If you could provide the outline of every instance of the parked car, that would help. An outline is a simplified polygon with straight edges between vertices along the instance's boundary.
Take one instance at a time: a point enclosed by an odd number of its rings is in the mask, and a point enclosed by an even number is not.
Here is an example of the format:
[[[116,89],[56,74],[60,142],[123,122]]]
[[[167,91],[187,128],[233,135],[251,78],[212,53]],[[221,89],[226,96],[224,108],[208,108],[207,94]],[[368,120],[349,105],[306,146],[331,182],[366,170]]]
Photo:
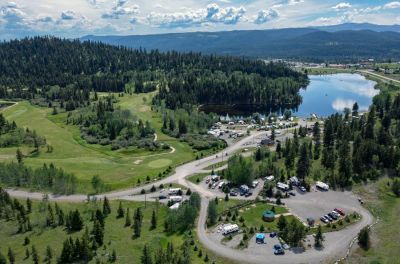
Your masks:
[[[275,232],[271,232],[269,236],[271,237],[269,238],[273,238],[276,237],[277,234]]]
[[[339,208],[335,208],[334,211],[335,211],[340,214],[340,215],[345,216],[345,214],[343,210]]]
[[[325,218],[329,220],[329,222],[332,222],[334,220],[328,215],[324,215]]]
[[[338,220],[341,216],[340,214],[335,211],[330,212],[337,217]]]
[[[335,214],[331,213],[328,213],[328,216],[334,220],[337,220],[338,218]]]
[[[299,190],[302,192],[306,192],[306,188],[303,186],[299,186]]]
[[[161,200],[163,199],[167,199],[168,198],[166,194],[160,194],[158,198]]]
[[[329,220],[323,216],[319,219],[324,223],[329,223]]]
[[[246,194],[245,192],[245,197],[249,197],[253,194],[251,192],[247,192]]]
[[[293,196],[297,196],[296,195],[292,190],[290,193],[289,191],[289,195]]]
[[[236,196],[239,194],[237,192],[233,191],[231,191],[230,194],[230,196]]]
[[[281,255],[285,254],[285,253],[281,245],[279,244],[275,244],[274,247],[274,254],[277,255]]]

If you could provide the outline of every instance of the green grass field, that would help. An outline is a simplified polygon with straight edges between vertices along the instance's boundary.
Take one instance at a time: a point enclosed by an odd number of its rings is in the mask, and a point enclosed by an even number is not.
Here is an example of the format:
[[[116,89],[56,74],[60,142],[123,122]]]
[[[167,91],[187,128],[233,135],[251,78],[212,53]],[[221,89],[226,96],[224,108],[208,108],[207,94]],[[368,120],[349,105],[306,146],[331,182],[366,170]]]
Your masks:
[[[145,120],[149,120],[156,131],[158,140],[166,143],[174,148],[174,153],[169,153],[173,150],[157,151],[153,152],[135,148],[119,151],[111,151],[109,146],[91,145],[81,139],[78,126],[65,125],[66,113],[61,113],[55,116],[51,115],[51,109],[35,107],[24,101],[10,108],[2,111],[8,120],[14,120],[20,127],[27,127],[46,137],[47,141],[55,150],[51,153],[47,153],[45,148],[41,149],[40,154],[29,158],[30,148],[22,148],[23,153],[28,156],[24,161],[27,166],[38,167],[46,163],[52,163],[68,172],[74,173],[81,182],[77,192],[86,193],[92,192],[90,181],[93,175],[99,175],[104,182],[112,189],[124,188],[135,186],[139,178],[143,184],[146,177],[157,178],[159,174],[166,170],[169,166],[173,167],[194,159],[195,155],[191,147],[184,143],[161,133],[161,119],[158,113],[152,112],[150,106],[152,94],[147,95],[126,95],[120,98],[119,106],[124,109],[130,109],[132,113]],[[1,148],[0,153],[0,161],[15,161],[16,148]]]
[[[359,187],[357,193],[363,198],[365,205],[376,218],[379,218],[379,222],[373,227],[371,235],[372,247],[367,251],[360,249],[353,253],[348,263],[377,263],[384,264],[399,263],[400,255],[399,247],[400,243],[399,223],[400,209],[400,198],[397,198],[390,190],[387,184],[390,179],[384,178],[377,182],[364,187]]]
[[[107,256],[115,249],[117,253],[118,259],[117,263],[139,263],[143,247],[146,243],[155,250],[160,246],[165,247],[168,242],[172,242],[176,248],[182,244],[185,238],[185,234],[166,235],[163,231],[164,230],[163,223],[167,210],[166,206],[147,203],[146,208],[143,203],[123,201],[122,204],[124,209],[129,208],[131,217],[133,217],[133,213],[136,208],[141,207],[144,215],[141,237],[137,239],[132,239],[133,232],[131,227],[124,227],[125,222],[125,218],[116,219],[116,213],[119,202],[115,201],[110,201],[112,212],[106,219],[105,226],[104,246],[97,250],[98,257],[105,263],[107,262]],[[32,258],[25,259],[25,251],[27,247],[30,251],[33,244],[38,251],[42,263],[45,256],[45,250],[48,245],[54,250],[54,258],[53,263],[56,263],[55,259],[60,255],[63,242],[70,235],[61,227],[51,228],[45,226],[46,213],[40,212],[39,208],[43,206],[47,207],[46,203],[40,202],[33,202],[32,212],[29,216],[33,227],[32,231],[22,234],[16,234],[18,225],[13,222],[0,221],[1,253],[6,256],[9,247],[14,251],[16,258],[16,263],[32,263]],[[66,214],[69,210],[79,209],[85,224],[91,231],[93,224],[90,220],[92,210],[98,207],[103,207],[101,203],[89,202],[91,203],[57,203]],[[154,209],[157,213],[157,228],[150,231],[151,221],[151,215]],[[204,263],[203,259],[197,256],[197,252],[192,251],[192,263]],[[84,229],[82,231],[70,234],[74,239],[82,236]],[[195,244],[203,251],[203,258],[207,252],[197,241],[194,236]],[[30,238],[30,244],[26,246],[23,245],[25,236]],[[226,263],[217,259],[209,253],[210,261],[215,260],[221,263]],[[90,262],[95,264],[95,258]],[[194,229],[191,233],[194,235]]]
[[[237,210],[238,212],[238,216],[234,221],[231,217],[228,222],[232,223],[236,223],[240,226],[244,224],[249,228],[254,227],[257,231],[262,225],[267,232],[274,231],[278,231],[276,225],[278,221],[277,218],[272,222],[266,222],[262,219],[262,215],[265,211],[270,210],[274,207],[276,214],[282,214],[288,212],[286,208],[274,205],[273,205],[260,202],[247,205]],[[229,200],[228,202],[222,201],[218,202],[217,209],[219,213],[220,213],[236,205],[243,204],[243,201],[235,200]],[[294,219],[298,220],[294,216],[290,215],[285,217],[289,223]],[[241,216],[244,220],[244,222],[240,222]],[[231,210],[231,214],[233,215],[235,210]],[[223,219],[225,218],[223,215]]]

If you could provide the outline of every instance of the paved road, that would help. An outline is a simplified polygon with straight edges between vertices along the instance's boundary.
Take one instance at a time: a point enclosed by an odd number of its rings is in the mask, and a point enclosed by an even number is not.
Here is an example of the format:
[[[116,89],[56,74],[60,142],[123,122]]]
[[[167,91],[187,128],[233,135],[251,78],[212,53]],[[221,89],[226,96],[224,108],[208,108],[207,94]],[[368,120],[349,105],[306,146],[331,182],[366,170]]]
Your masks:
[[[231,259],[238,262],[259,264],[269,262],[286,264],[303,263],[327,263],[344,256],[351,240],[355,237],[361,228],[372,223],[373,219],[369,212],[362,207],[352,208],[359,212],[363,217],[361,221],[344,230],[326,234],[326,249],[319,251],[310,249],[301,254],[297,254],[290,252],[283,256],[275,257],[267,260],[265,254],[258,254],[246,252],[246,250],[235,250],[223,245],[217,241],[213,240],[208,236],[205,224],[207,216],[207,207],[210,199],[216,196],[216,193],[199,185],[194,184],[185,179],[189,176],[203,170],[207,167],[221,161],[222,157],[225,159],[230,157],[239,150],[246,147],[245,145],[254,140],[255,138],[266,135],[266,132],[254,132],[253,134],[243,139],[215,155],[196,161],[190,162],[176,168],[175,173],[168,177],[146,185],[134,188],[97,195],[96,197],[100,199],[106,195],[109,199],[116,199],[137,200],[142,201],[147,198],[144,196],[136,195],[143,189],[147,189],[156,184],[166,184],[176,182],[199,193],[202,198],[197,231],[200,242],[208,249],[223,257]],[[12,189],[6,189],[11,196],[21,198],[42,199],[44,194]],[[79,194],[67,196],[63,195],[59,196],[49,194],[48,199],[56,201],[80,202],[87,199],[86,195]],[[283,139],[289,136],[284,134],[279,137]],[[222,193],[217,195],[223,197]],[[241,196],[237,199],[243,199]],[[352,209],[347,207],[344,209]]]
[[[381,75],[370,71],[362,70],[358,70],[360,71],[356,71],[358,72],[366,74],[372,75],[379,78],[383,79],[387,81],[397,83],[395,84],[400,84],[400,81],[395,79],[390,78],[386,76]]]
[[[142,189],[149,189],[154,185],[167,184],[177,182],[185,186],[187,185],[185,179],[185,178],[202,170],[209,166],[217,163],[222,160],[222,154],[224,160],[231,156],[239,150],[244,148],[245,143],[252,142],[254,138],[265,135],[267,132],[264,131],[260,132],[256,132],[218,153],[212,156],[206,157],[200,160],[190,162],[180,166],[175,169],[175,173],[168,177],[161,180],[137,187],[96,195],[95,197],[100,199],[105,196],[110,199],[119,199],[136,194],[139,194]],[[70,195],[57,195],[49,194],[48,197],[50,200],[61,201],[80,202],[87,199],[87,195],[78,194]],[[43,195],[42,193],[11,189],[6,189],[11,196],[21,198],[42,199]]]

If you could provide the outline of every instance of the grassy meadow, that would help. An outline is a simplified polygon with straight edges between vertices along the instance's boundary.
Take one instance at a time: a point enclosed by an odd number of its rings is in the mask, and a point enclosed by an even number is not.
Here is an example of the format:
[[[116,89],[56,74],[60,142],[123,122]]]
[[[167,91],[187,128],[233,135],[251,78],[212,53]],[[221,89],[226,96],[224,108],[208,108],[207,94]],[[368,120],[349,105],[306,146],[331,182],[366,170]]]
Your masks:
[[[79,126],[65,125],[66,113],[60,113],[56,115],[51,114],[51,109],[32,106],[29,102],[23,101],[14,106],[4,110],[3,113],[8,120],[13,120],[19,126],[33,130],[46,138],[48,144],[53,147],[53,152],[47,153],[47,148],[42,148],[39,154],[31,155],[32,149],[25,147],[20,148],[26,157],[24,163],[29,166],[38,167],[46,163],[52,163],[68,172],[74,173],[81,182],[77,192],[86,193],[92,192],[90,181],[93,175],[98,175],[107,185],[111,189],[125,188],[137,185],[139,178],[142,184],[148,175],[152,179],[156,178],[170,166],[173,167],[194,159],[195,155],[191,147],[175,138],[171,138],[161,132],[161,115],[151,110],[151,100],[152,94],[141,94],[129,95],[125,94],[118,103],[121,108],[131,110],[133,114],[144,120],[149,120],[157,132],[157,140],[168,143],[173,149],[167,150],[150,151],[136,148],[132,148],[116,151],[111,151],[110,146],[104,146],[87,144],[80,136]],[[0,161],[11,161],[16,160],[15,155],[17,148],[1,148],[0,153]]]

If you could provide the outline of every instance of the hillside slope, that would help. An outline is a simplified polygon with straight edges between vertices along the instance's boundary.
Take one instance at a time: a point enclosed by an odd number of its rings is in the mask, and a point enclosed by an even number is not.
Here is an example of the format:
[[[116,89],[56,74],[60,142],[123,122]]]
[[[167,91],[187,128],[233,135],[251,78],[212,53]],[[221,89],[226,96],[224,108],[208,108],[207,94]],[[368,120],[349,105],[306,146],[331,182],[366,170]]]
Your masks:
[[[368,30],[345,30],[334,32],[330,32],[309,28],[301,28],[297,29],[258,30],[219,32],[209,32],[179,33],[158,35],[128,36],[85,36],[81,40],[98,41],[114,45],[120,45],[133,48],[158,49],[162,51],[192,51],[210,54],[231,55],[262,58],[278,58],[307,59],[315,61],[351,61],[370,58],[383,59],[400,59],[400,33],[392,32],[380,32]]]

